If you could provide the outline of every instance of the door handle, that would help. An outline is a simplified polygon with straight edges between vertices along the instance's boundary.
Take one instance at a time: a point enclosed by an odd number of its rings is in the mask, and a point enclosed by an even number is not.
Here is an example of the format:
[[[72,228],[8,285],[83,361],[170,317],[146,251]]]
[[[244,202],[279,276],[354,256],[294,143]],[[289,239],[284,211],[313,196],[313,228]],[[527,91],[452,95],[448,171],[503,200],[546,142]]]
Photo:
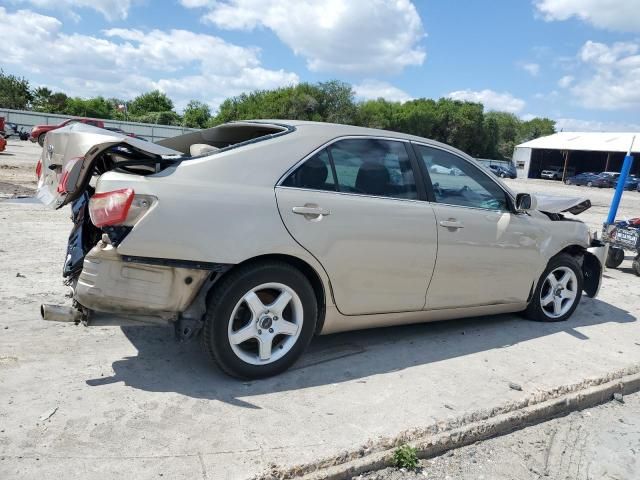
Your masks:
[[[292,212],[295,214],[302,215],[306,218],[320,218],[324,216],[330,215],[330,211],[321,207],[314,205],[308,204],[304,206],[297,206],[292,208]]]
[[[449,219],[447,220],[443,220],[439,222],[439,225],[446,228],[451,229],[459,229],[464,228],[464,225],[460,222],[454,219]]]

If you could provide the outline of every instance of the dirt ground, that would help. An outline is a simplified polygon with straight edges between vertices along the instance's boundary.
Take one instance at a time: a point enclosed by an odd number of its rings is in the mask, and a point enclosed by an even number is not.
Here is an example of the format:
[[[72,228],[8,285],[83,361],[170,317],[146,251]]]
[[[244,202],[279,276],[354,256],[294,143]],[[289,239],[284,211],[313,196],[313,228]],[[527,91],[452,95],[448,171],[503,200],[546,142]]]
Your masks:
[[[31,199],[10,199],[18,190],[34,189],[34,166],[40,150],[36,144],[10,141],[7,152],[0,155],[0,190],[7,199],[0,201],[0,479],[48,478],[227,479],[249,478],[276,465],[285,467],[345,456],[345,452],[366,452],[399,435],[539,398],[559,389],[579,387],[599,378],[640,371],[639,278],[630,272],[630,254],[620,269],[606,271],[598,299],[584,298],[568,322],[545,324],[526,321],[514,314],[332,335],[314,339],[307,354],[286,374],[260,381],[237,382],[212,367],[197,343],[176,344],[170,327],[86,327],[40,321],[39,304],[68,302],[60,274],[70,225],[68,208],[52,212]],[[597,230],[605,216],[612,191],[563,186],[558,182],[518,180],[508,182],[515,190],[590,196],[595,207],[579,216]],[[620,216],[640,216],[640,194],[633,192],[624,195]],[[510,388],[513,381],[523,390]]]
[[[352,478],[355,480],[519,480],[537,480],[541,478],[580,480],[598,479],[631,480],[640,478],[640,393],[624,397],[624,405],[615,401],[590,409],[578,412],[503,436],[451,451],[440,457],[421,461],[418,469],[414,471],[391,468]]]

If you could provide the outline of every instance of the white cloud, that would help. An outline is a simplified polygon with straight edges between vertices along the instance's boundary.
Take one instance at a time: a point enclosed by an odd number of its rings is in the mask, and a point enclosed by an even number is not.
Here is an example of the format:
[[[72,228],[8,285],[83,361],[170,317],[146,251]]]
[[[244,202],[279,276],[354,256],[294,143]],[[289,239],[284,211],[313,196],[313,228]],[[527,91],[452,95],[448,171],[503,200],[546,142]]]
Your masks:
[[[29,3],[35,7],[57,11],[65,11],[70,13],[74,19],[79,20],[79,16],[75,10],[88,8],[94,10],[103,15],[107,20],[126,19],[133,0],[13,0],[22,3]]]
[[[298,0],[294,2],[287,0],[181,0],[182,5],[189,8],[208,7],[202,19],[222,29],[239,30],[251,30],[262,27],[270,29],[297,55],[304,57],[310,70],[315,71],[366,73],[380,72],[387,73],[396,73],[408,66],[421,65],[426,55],[421,42],[425,36],[421,19],[411,0]]]
[[[588,108],[609,110],[624,109],[637,109],[640,105],[640,53],[640,44],[629,42],[620,42],[609,45],[588,40],[583,46],[578,54],[579,68],[583,70],[579,80],[575,81],[570,90],[582,106]]]
[[[574,81],[575,79],[574,77],[570,75],[566,75],[561,78],[558,82],[558,86],[562,88],[566,88],[570,86]]]
[[[389,101],[400,102],[405,102],[413,98],[406,92],[386,82],[374,80],[366,80],[358,84],[353,86],[356,96],[362,99],[366,100],[382,98]]]
[[[261,66],[258,49],[237,46],[217,37],[184,30],[154,30],[147,32],[129,29],[108,29],[100,36],[62,33],[62,24],[58,19],[26,10],[9,13],[0,6],[0,36],[3,40],[3,64],[13,64],[34,73],[46,75],[48,84],[58,86],[73,95],[89,96],[96,95],[130,98],[146,90],[159,88],[175,99],[180,106],[190,99],[200,99],[215,107],[224,97],[255,89],[263,89],[298,83],[298,75],[282,70],[269,70]],[[176,49],[176,45],[189,46]]]
[[[524,100],[518,98],[507,92],[496,92],[492,90],[486,89],[479,91],[467,90],[455,91],[450,93],[446,96],[455,100],[469,101],[474,102],[479,102],[483,104],[486,110],[503,111],[513,113],[518,113],[522,111],[526,104]]]
[[[520,63],[519,66],[521,68],[528,73],[533,76],[537,76],[539,74],[540,70],[540,65],[536,63]]]
[[[563,21],[573,17],[578,18],[596,27],[611,30],[640,32],[640,0],[534,0],[535,7],[541,16],[547,21]]]
[[[640,132],[640,124],[628,122],[606,122],[594,120],[585,120],[570,118],[558,118],[556,121],[556,130],[573,131],[603,131],[626,132]]]

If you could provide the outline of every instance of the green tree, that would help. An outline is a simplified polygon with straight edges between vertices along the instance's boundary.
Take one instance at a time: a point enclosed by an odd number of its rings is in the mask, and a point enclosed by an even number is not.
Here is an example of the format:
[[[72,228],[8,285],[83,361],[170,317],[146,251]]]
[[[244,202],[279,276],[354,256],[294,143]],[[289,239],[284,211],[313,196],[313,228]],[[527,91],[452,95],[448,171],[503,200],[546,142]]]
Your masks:
[[[528,141],[543,136],[555,133],[555,121],[547,118],[535,118],[528,121],[523,122],[520,127],[520,141]]]
[[[173,111],[174,106],[172,100],[164,93],[158,90],[154,90],[140,95],[130,102],[128,107],[129,115],[136,116],[152,113]]]
[[[66,106],[63,113],[68,115],[108,119],[113,118],[115,109],[112,103],[102,97],[98,97],[86,99],[78,97],[68,98]]]
[[[31,104],[33,110],[41,112],[52,113],[63,113],[67,107],[68,98],[66,94],[59,92],[53,93],[48,87],[38,87],[33,92],[33,98]]]
[[[1,68],[0,71],[0,107],[12,109],[26,109],[33,98],[30,88],[29,82],[25,79],[12,75],[6,75]]]
[[[192,128],[204,128],[208,125],[211,115],[209,106],[202,102],[195,100],[191,100],[185,109],[183,115],[183,125]]]

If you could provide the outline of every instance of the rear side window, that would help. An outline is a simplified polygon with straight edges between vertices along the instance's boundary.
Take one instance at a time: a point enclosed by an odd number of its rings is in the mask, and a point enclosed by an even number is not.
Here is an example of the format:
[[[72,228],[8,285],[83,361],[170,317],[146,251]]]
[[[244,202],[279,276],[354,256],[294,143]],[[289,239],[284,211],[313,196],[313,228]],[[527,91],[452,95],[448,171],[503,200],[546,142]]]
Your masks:
[[[407,199],[418,199],[413,170],[404,143],[400,142],[377,139],[346,139],[337,142],[328,147],[334,165],[337,178],[338,188],[341,192],[346,192]]]
[[[323,150],[309,159],[290,175],[282,184],[284,186],[317,190],[336,191],[336,184],[327,151]]]

